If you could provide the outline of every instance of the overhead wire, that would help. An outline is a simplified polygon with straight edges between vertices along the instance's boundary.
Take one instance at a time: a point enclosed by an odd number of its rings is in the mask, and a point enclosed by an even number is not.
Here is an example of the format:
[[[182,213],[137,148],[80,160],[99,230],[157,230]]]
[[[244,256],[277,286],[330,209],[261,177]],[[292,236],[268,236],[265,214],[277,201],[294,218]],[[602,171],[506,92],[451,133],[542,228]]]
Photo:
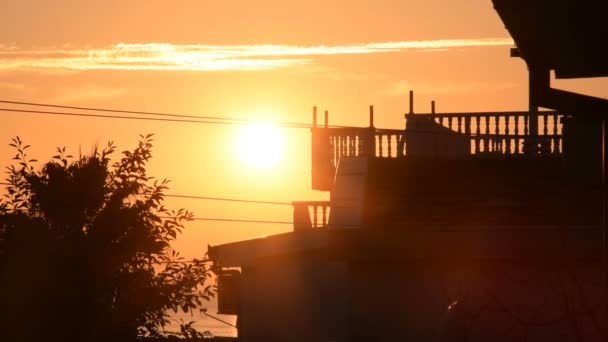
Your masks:
[[[222,201],[231,202],[248,203],[257,204],[280,205],[291,206],[294,204],[290,202],[271,201],[261,200],[242,199],[236,198],[215,197],[205,196],[187,195],[179,194],[163,194],[164,197],[181,198],[188,199],[201,200]],[[8,186],[12,184],[0,181],[0,185]]]
[[[157,118],[153,117],[142,117],[118,115],[107,115],[101,114],[81,113],[52,111],[32,110],[8,108],[0,108],[0,111],[5,112],[11,112],[29,114],[51,115],[56,116],[90,117],[96,118],[115,119],[134,120],[147,121],[168,122],[202,124],[236,125],[246,123],[246,121],[220,121],[206,120],[184,119]],[[311,128],[312,125],[293,123],[277,123],[278,127],[289,128]]]
[[[75,110],[138,115],[145,115],[143,116],[105,115],[101,114],[67,112],[59,111],[34,110],[10,108],[0,108],[0,111],[28,114],[53,115],[58,115],[82,117],[105,118],[132,120],[144,120],[166,122],[188,123],[209,124],[234,125],[246,124],[250,121],[239,118],[233,118],[217,116],[206,116],[147,111],[116,109],[91,107],[73,106],[43,103],[6,100],[0,99],[0,103],[12,105],[42,107],[62,109],[71,109]],[[338,128],[370,128],[368,127],[361,127],[338,125],[317,126],[312,124],[293,122],[277,122],[276,126],[287,128],[311,128],[315,127]],[[408,129],[405,133],[426,133],[436,135],[449,135],[453,133],[447,132],[430,130]],[[391,129],[374,128],[381,133],[395,130]],[[475,136],[475,133],[469,133],[470,136]],[[161,116],[160,118],[149,116]]]
[[[215,116],[209,116],[182,114],[159,112],[129,110],[89,107],[72,106],[42,103],[7,100],[0,100],[0,103],[15,105],[77,110],[82,111],[87,111],[139,115],[145,115],[145,117],[140,117],[117,115],[105,115],[86,113],[80,113],[57,111],[33,110],[10,108],[0,108],[0,111],[18,112],[23,113],[51,115],[61,115],[106,118],[110,117],[120,119],[145,120],[190,123],[221,124],[231,125],[247,123],[249,120],[239,118],[235,118]],[[312,128],[311,124],[292,122],[279,122],[277,125],[288,128]],[[179,118],[173,119],[159,120],[162,118],[151,118],[148,116],[159,116],[165,118]]]
[[[240,121],[243,119],[231,118],[225,118],[214,116],[203,116],[169,113],[159,112],[141,111],[117,109],[72,106],[52,104],[37,103],[31,102],[26,102],[7,100],[0,100],[0,103],[31,106],[45,107],[66,109],[70,109],[102,112],[119,113],[128,114],[149,115],[181,118],[204,119],[236,121]]]
[[[291,206],[294,204],[290,202],[264,201],[260,200],[236,199],[232,198],[210,197],[204,196],[180,195],[170,194],[165,194],[164,197],[182,198],[186,199],[207,200],[223,201],[230,202],[250,203],[257,204],[281,205]]]
[[[157,121],[158,122],[173,122],[203,124],[215,124],[232,125],[246,123],[246,121],[242,119],[211,116],[200,116],[158,112],[136,111],[117,109],[86,107],[70,106],[30,102],[4,100],[0,100],[0,103],[31,106],[65,109],[127,114],[138,115],[147,115],[142,116],[106,115],[102,114],[82,113],[20,109],[10,108],[0,108],[0,111],[28,114],[56,115],[84,117]],[[228,198],[201,196],[183,195],[173,194],[167,194],[164,196],[178,198],[208,200],[279,205],[292,205],[292,203],[285,202],[263,201]],[[251,223],[284,224],[293,224],[293,222],[285,221],[257,220],[251,220],[220,218],[208,218],[198,217],[194,220]],[[278,123],[281,127],[296,128],[312,128],[314,125],[299,123],[288,122]],[[448,132],[425,131],[415,130],[407,130],[418,133],[423,132],[437,134],[448,134]],[[329,128],[361,128],[359,127],[335,126],[325,126]],[[149,117],[150,115],[163,117]],[[2,185],[9,185],[5,183],[0,183]],[[378,129],[380,132],[384,129]]]
[[[261,220],[253,220],[241,219],[221,218],[199,217],[192,217],[192,220],[199,221],[208,221],[225,222],[248,223],[253,223],[274,224],[291,225],[295,223],[292,221],[283,221]],[[169,219],[173,218],[175,217],[163,216],[158,218]]]
[[[57,116],[87,117],[94,118],[132,120],[147,121],[198,124],[237,125],[247,124],[249,121],[238,119],[221,118],[200,120],[194,119],[161,118],[151,117],[142,117],[118,115],[110,115],[86,113],[80,113],[56,111],[33,110],[10,108],[0,108],[0,112],[9,112],[25,114],[33,114]],[[411,129],[395,129],[373,128],[377,132],[386,134],[388,132],[400,132],[394,134],[401,134],[405,136],[409,133],[423,133],[432,135],[453,136],[456,134],[462,134],[466,136],[474,137],[478,135],[471,132],[466,134],[454,131],[450,132],[446,131]],[[366,129],[370,129],[370,127],[347,126],[338,125],[316,126],[310,124],[290,122],[277,122],[273,124],[280,128],[310,129],[315,127],[322,128]],[[494,133],[482,134],[481,137],[486,137],[491,138],[495,137],[516,138],[525,138],[526,134],[511,134],[513,135]],[[554,135],[548,134],[540,137],[551,137]]]

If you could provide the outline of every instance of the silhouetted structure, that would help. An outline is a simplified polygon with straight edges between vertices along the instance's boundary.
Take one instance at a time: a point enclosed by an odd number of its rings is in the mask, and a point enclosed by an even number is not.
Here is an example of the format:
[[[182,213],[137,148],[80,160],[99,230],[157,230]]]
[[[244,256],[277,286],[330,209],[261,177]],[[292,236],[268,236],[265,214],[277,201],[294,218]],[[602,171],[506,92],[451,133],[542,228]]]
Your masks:
[[[530,70],[530,112],[494,113],[405,114],[405,130],[375,129],[371,110],[369,128],[331,128],[326,124],[312,129],[312,188],[330,192],[330,202],[294,202],[294,232],[211,247],[208,252],[215,265],[231,273],[220,273],[220,312],[239,315],[239,334],[242,341],[404,341],[605,340],[608,336],[605,206],[604,155],[606,100],[550,89],[548,79],[550,69],[559,77],[607,76],[607,56],[591,42],[608,35],[601,22],[600,2],[571,2],[494,0],[495,6],[518,45],[517,53],[525,59]],[[538,112],[538,106],[549,107],[559,112]]]

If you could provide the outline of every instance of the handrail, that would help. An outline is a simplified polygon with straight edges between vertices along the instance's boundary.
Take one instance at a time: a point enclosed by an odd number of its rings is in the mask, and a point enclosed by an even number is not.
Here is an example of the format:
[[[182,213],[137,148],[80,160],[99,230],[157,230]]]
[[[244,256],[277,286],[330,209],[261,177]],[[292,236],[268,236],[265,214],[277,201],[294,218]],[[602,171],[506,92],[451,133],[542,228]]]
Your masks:
[[[557,155],[562,153],[562,114],[554,111],[544,111],[534,115],[527,112],[470,113],[427,114],[415,115],[419,117],[427,117],[436,123],[453,131],[471,137],[471,154],[485,155],[489,153],[494,154],[511,155],[528,154]],[[532,127],[536,127],[536,131],[531,131]],[[533,126],[531,122],[533,118],[535,122]]]
[[[294,209],[293,215],[294,231],[298,231],[310,229],[323,228],[327,226],[329,221],[330,205],[330,201],[295,201],[292,202]]]
[[[440,158],[456,158],[473,156],[477,158],[495,157],[558,156],[563,152],[562,123],[563,114],[553,111],[544,111],[532,115],[528,112],[490,112],[411,114],[405,115],[405,129],[381,129],[373,127],[316,127],[312,128],[313,140],[313,189],[329,189],[333,183],[333,177],[340,158],[363,156],[398,159],[407,156],[428,156]]]

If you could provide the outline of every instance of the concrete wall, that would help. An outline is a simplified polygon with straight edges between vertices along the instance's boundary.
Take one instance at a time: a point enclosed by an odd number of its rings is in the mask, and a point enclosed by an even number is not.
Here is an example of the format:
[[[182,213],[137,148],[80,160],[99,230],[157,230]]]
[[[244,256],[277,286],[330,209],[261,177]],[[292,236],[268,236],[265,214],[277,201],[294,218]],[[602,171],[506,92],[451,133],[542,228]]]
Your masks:
[[[253,266],[243,268],[240,323],[239,335],[244,342],[261,341],[345,341],[347,309],[346,267],[345,263],[330,262],[325,254],[318,253],[304,256],[277,258],[258,262]]]
[[[414,263],[383,266],[361,263],[351,268],[352,300],[351,341],[571,341],[603,341],[607,335],[608,319],[603,274],[600,268],[587,265],[567,266],[558,262],[552,266],[537,264],[533,265],[481,264],[449,268],[433,266],[429,263]]]

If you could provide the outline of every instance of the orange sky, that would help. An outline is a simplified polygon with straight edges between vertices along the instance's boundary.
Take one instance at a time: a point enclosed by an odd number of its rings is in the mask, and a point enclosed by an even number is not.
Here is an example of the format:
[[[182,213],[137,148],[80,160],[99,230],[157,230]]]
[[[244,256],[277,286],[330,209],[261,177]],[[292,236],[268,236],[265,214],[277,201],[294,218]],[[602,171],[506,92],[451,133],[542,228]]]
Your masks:
[[[5,3],[0,14],[0,99],[245,118],[269,118],[281,121],[310,122],[313,104],[330,110],[330,123],[366,125],[368,104],[375,104],[378,127],[401,127],[409,88],[416,91],[416,112],[429,111],[431,99],[437,100],[437,111],[523,110],[527,107],[526,68],[522,60],[509,58],[510,38],[488,0],[444,1],[432,0],[310,1],[260,0],[252,1],[68,0],[18,0]],[[310,133],[304,129],[285,129],[285,158],[265,175],[243,165],[235,151],[237,127],[38,116],[1,112],[0,155],[5,166],[10,160],[9,139],[17,134],[33,146],[32,155],[45,161],[57,146],[67,146],[73,151],[88,151],[93,144],[114,140],[122,150],[133,147],[139,133],[156,133],[156,145],[150,171],[155,177],[172,179],[171,193],[284,201],[328,198],[327,194],[310,191]],[[176,246],[186,257],[201,256],[208,243],[215,244],[290,230],[290,226],[207,222],[192,222]],[[291,208],[169,199],[170,206],[192,209],[197,216],[291,221]],[[606,97],[608,83],[604,79],[579,82],[557,82],[558,86]]]

